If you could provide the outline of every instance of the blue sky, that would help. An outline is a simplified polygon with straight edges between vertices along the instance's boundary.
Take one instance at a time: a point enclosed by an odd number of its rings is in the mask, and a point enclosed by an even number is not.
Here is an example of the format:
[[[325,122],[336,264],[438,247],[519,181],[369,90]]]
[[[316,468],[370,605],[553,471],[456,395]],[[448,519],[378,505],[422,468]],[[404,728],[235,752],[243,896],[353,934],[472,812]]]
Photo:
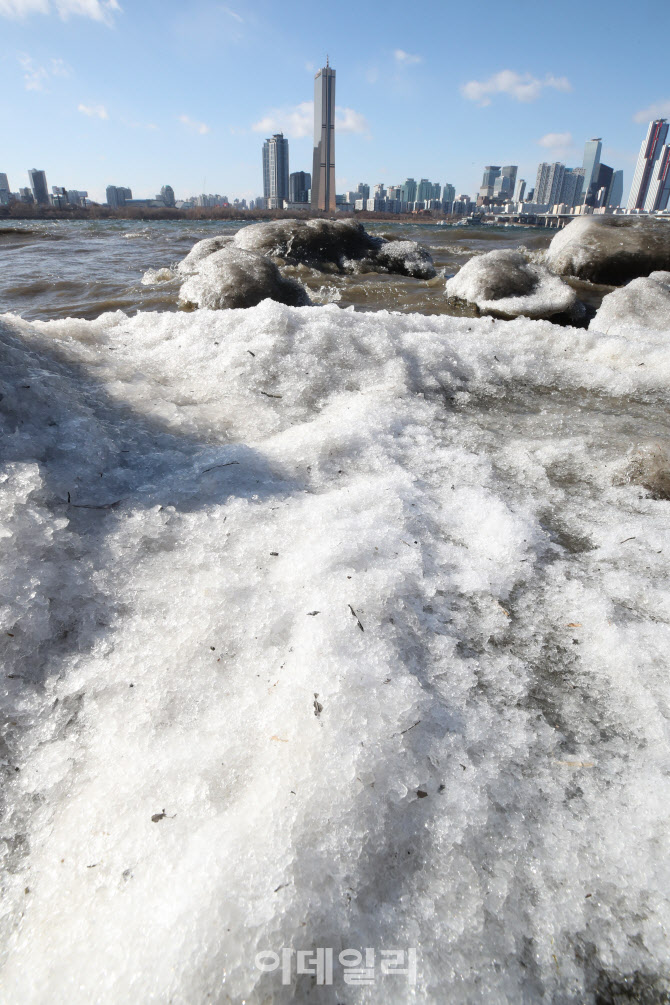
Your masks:
[[[395,0],[325,4],[300,0],[226,0],[188,0],[0,0],[0,171],[7,171],[13,191],[26,184],[28,167],[45,168],[49,184],[88,190],[93,198],[103,199],[106,184],[130,185],[136,197],[151,196],[169,182],[179,198],[204,191],[249,198],[261,193],[261,147],[264,136],[281,129],[290,137],[290,170],[311,170],[311,108],[314,71],[328,55],[337,72],[336,172],[339,192],[365,182],[401,183],[407,176],[454,184],[458,192],[476,193],[484,164],[517,163],[531,186],[540,160],[580,164],[585,138],[603,136],[603,161],[625,172],[624,195],[649,117],[670,115],[669,0],[639,0],[635,2],[588,0],[568,8],[544,0],[464,3],[441,0],[417,7]]]

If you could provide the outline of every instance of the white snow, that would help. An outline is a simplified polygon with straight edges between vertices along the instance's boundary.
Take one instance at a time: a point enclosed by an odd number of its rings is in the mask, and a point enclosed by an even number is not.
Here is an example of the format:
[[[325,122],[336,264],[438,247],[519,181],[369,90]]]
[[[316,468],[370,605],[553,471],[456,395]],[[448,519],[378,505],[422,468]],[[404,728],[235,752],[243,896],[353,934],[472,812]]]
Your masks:
[[[615,290],[605,296],[595,316],[591,321],[589,327],[594,330],[621,334],[632,333],[640,329],[662,332],[667,336],[670,331],[670,272],[658,271],[652,273],[646,278],[633,279],[625,286]]]
[[[0,321],[2,420],[0,599],[5,658],[5,778],[4,1001],[53,1005],[270,1002],[594,1002],[598,986],[637,972],[660,996],[670,960],[670,775],[668,771],[668,503],[643,489],[648,442],[664,440],[670,357],[656,332],[635,339],[532,322],[355,312],[334,306],[291,308],[268,300],[249,310],[104,315],[96,321]],[[375,986],[346,985],[336,968],[334,988],[313,989],[313,978],[259,973],[253,959],[261,949],[418,948],[418,985],[377,972]]]
[[[447,281],[446,288],[447,295],[460,298],[476,305],[482,313],[491,313],[510,317],[523,316],[534,318],[547,318],[574,308],[577,298],[573,289],[542,265],[527,261],[521,253],[510,249],[504,249],[487,253],[470,259],[455,276]]]

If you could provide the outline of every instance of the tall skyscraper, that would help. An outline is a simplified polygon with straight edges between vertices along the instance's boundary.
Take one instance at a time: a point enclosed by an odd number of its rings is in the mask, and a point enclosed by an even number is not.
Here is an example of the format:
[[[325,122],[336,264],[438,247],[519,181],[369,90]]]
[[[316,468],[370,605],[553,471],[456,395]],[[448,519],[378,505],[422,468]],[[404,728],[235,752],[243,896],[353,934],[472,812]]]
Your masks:
[[[559,202],[564,180],[565,167],[560,161],[549,164],[544,162],[538,166],[534,198],[537,204],[553,206]]]
[[[642,210],[651,211],[667,208],[670,182],[670,150],[667,143],[668,123],[664,118],[650,122],[647,133],[640,150],[627,205],[628,210]]]
[[[45,170],[31,169],[28,174],[35,202],[41,205],[49,205],[49,196]]]
[[[585,143],[583,160],[584,178],[583,194],[586,201],[592,191],[591,186],[597,183],[597,178],[599,169],[602,146],[601,138],[593,138]]]
[[[518,202],[522,202],[524,198],[526,187],[526,181],[523,179],[519,179],[517,182],[514,193],[514,201]]]
[[[161,189],[160,196],[166,207],[175,207],[175,197],[173,188],[169,185],[164,185]]]
[[[452,204],[454,201],[456,193],[455,192],[455,187],[449,183],[445,183],[442,189],[442,201],[445,203]]]
[[[311,209],[329,212],[336,210],[335,161],[335,70],[331,68],[327,60],[326,67],[320,69],[315,76],[314,103],[314,143],[311,200]]]
[[[8,178],[6,173],[0,173],[0,206],[5,205],[9,205],[10,197],[10,192]]]
[[[406,202],[408,203],[416,201],[417,189],[417,182],[412,178],[407,178],[402,187],[402,202]]]
[[[563,175],[563,181],[557,202],[572,207],[581,204],[583,191],[584,177],[584,168],[566,168]]]
[[[614,208],[620,207],[623,196],[623,170],[619,170],[614,172],[607,205]]]
[[[501,172],[494,182],[493,191],[493,197],[503,199],[511,199],[513,195],[517,176],[518,166],[514,165],[502,166]]]
[[[481,197],[492,197],[493,195],[495,182],[500,175],[501,170],[499,166],[486,166],[484,170],[482,182],[479,192]]]
[[[288,140],[284,138],[282,133],[278,133],[265,140],[262,153],[264,194],[267,208],[274,209],[282,207],[282,202],[289,199],[289,153]]]
[[[311,187],[311,174],[303,171],[289,174],[289,201],[293,203],[308,203],[308,194]]]

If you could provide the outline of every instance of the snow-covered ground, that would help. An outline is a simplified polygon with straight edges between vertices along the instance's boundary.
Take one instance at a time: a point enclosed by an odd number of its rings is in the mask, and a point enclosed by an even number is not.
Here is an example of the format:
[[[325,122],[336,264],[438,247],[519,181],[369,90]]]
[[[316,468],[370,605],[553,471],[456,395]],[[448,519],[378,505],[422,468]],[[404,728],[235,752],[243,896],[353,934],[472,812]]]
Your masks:
[[[227,1002],[593,1003],[630,988],[661,1002],[670,960],[670,838],[668,518],[667,334],[648,331],[631,338],[534,322],[372,313],[264,302],[247,310],[102,315],[96,322],[2,320],[1,629],[5,652],[4,1001],[56,1005]],[[255,954],[285,948],[418,949],[417,983],[392,974],[361,987],[345,983],[337,966],[333,986],[314,987],[314,977],[259,972]]]

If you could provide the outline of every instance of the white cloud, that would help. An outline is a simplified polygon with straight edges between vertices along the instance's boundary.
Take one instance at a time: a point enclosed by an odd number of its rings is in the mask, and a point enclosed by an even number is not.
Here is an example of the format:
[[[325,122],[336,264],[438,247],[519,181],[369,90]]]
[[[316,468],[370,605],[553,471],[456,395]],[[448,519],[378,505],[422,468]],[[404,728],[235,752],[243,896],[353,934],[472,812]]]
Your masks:
[[[336,130],[340,132],[359,134],[369,134],[369,125],[366,119],[363,115],[348,107],[338,107],[336,110]]]
[[[89,117],[96,118],[103,120],[107,120],[109,117],[107,110],[103,105],[86,105],[81,102],[78,106],[78,111]]]
[[[314,111],[313,102],[302,102],[296,105],[272,110],[260,120],[252,125],[252,131],[270,135],[278,132],[282,132],[289,137],[295,139],[313,135]],[[365,134],[369,132],[369,126],[364,116],[350,108],[337,107],[335,124],[337,132]]]
[[[415,65],[423,62],[423,58],[417,54],[410,54],[401,49],[396,49],[394,52],[394,57],[397,63],[403,66]]]
[[[186,115],[179,115],[178,120],[189,129],[202,135],[209,133],[211,128],[206,124],[192,119]]]
[[[110,25],[113,23],[114,16],[122,10],[117,0],[0,0],[0,16],[16,19],[22,19],[34,14],[50,14],[55,10],[62,19],[66,20],[71,16],[81,16]]]
[[[638,123],[647,123],[654,119],[663,118],[670,118],[670,99],[653,103],[646,108],[639,111],[633,116],[633,120]]]
[[[466,99],[476,102],[482,108],[491,104],[491,96],[497,94],[505,94],[521,102],[530,102],[538,99],[544,89],[549,88],[565,92],[572,91],[571,83],[564,77],[558,77],[548,74],[543,79],[537,78],[528,73],[520,74],[510,70],[503,70],[484,81],[471,81],[461,86],[460,92]]]
[[[72,72],[71,68],[63,59],[52,59],[45,65],[37,64],[28,54],[18,54],[17,59],[23,71],[25,90],[43,91],[47,89],[46,85],[51,77],[69,77]]]
[[[244,23],[244,19],[237,13],[231,9],[225,6],[222,6],[222,10],[231,17],[236,20],[240,23]]]
[[[573,143],[573,137],[569,131],[564,133],[547,133],[537,141],[538,145],[551,150],[565,150],[571,147]]]

